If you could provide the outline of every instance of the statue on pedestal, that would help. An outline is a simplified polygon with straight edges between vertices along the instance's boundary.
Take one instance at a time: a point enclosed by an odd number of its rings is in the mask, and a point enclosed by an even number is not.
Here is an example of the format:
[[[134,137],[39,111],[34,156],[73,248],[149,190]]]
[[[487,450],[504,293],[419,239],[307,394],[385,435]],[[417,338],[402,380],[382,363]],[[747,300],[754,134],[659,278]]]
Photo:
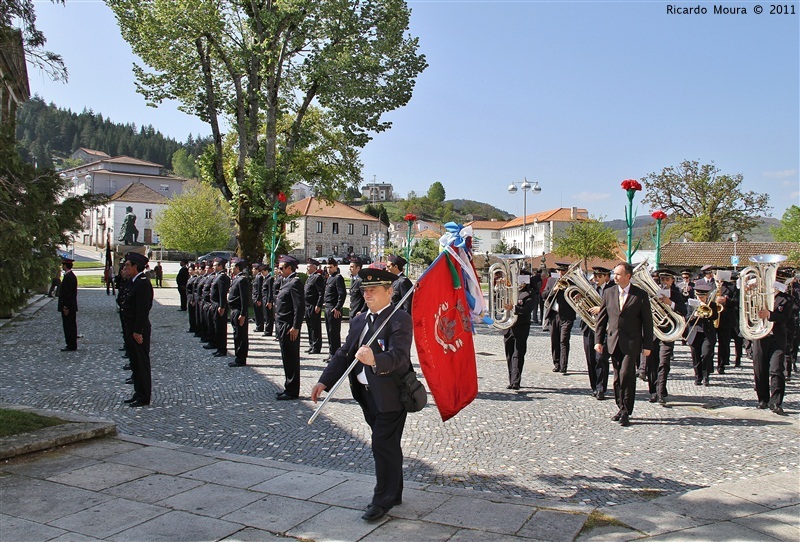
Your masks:
[[[137,245],[138,235],[139,232],[135,225],[136,217],[131,206],[127,206],[126,209],[126,215],[121,227],[120,234],[118,241],[123,243],[125,245]]]

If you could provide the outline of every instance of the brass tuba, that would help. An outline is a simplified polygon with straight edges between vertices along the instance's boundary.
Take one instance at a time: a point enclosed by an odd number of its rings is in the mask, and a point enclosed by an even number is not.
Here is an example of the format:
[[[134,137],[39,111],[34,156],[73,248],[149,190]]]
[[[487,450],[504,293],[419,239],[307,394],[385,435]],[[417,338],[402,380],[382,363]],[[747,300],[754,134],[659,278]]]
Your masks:
[[[524,259],[525,255],[497,255],[500,261],[490,266],[488,279],[489,285],[489,294],[488,298],[489,310],[489,315],[494,321],[491,326],[501,330],[506,330],[513,326],[517,319],[513,307],[518,303],[519,289],[518,279],[520,270],[519,261]],[[506,310],[505,305],[512,305],[512,310]]]
[[[544,312],[545,317],[549,312],[552,305],[555,301],[558,291],[564,290],[564,297],[567,302],[590,328],[594,330],[596,326],[596,316],[591,313],[589,309],[600,305],[602,300],[592,284],[588,281],[580,268],[580,260],[570,265],[564,275],[559,278],[545,303]]]
[[[788,258],[787,256],[775,254],[763,254],[750,257],[750,261],[754,262],[757,266],[748,266],[740,272],[740,309],[739,314],[741,335],[744,339],[753,340],[765,338],[771,331],[774,324],[767,319],[758,318],[758,311],[763,309],[774,310],[774,294],[772,288],[775,281],[779,264]]]
[[[647,292],[653,317],[653,334],[663,342],[673,342],[681,338],[686,325],[685,318],[676,312],[669,306],[662,303],[658,298],[660,287],[651,277],[647,260],[635,266],[631,280],[633,284]]]

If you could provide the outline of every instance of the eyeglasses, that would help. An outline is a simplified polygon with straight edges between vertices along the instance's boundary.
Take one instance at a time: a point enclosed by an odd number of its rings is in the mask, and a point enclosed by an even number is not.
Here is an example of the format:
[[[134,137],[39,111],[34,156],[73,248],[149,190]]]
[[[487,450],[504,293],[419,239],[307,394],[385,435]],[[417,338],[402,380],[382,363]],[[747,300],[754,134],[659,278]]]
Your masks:
[[[283,270],[286,268],[282,266],[280,266],[279,265],[278,270]]]

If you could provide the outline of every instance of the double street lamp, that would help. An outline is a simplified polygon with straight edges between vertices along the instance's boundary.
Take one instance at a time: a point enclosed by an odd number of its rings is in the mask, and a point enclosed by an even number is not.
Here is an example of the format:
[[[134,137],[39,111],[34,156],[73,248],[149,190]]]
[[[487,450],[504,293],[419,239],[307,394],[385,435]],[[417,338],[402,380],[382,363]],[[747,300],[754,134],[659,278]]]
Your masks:
[[[510,194],[515,194],[518,189],[517,185],[519,184],[519,189],[523,190],[523,236],[522,251],[524,257],[526,255],[527,237],[527,193],[529,190],[535,195],[541,193],[541,188],[538,183],[538,181],[534,181],[533,184],[529,183],[525,177],[521,183],[517,182],[512,182],[507,189]]]

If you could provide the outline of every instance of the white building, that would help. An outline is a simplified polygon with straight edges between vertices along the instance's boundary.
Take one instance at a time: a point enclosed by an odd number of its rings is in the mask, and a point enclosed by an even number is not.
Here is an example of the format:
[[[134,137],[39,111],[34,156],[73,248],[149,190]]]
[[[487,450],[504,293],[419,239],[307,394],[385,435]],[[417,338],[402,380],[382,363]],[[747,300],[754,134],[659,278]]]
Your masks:
[[[131,207],[133,213],[136,217],[135,225],[138,231],[137,241],[146,245],[159,244],[158,235],[154,228],[154,218],[168,205],[168,198],[150,188],[142,183],[131,183],[111,196],[107,204],[98,207],[94,210],[96,227],[94,237],[99,240],[99,246],[105,246],[106,235],[110,238],[112,248],[123,244],[119,239],[121,228],[127,214],[127,208]]]
[[[362,196],[371,202],[393,201],[393,186],[389,183],[384,183],[372,182],[364,185],[361,189]]]
[[[552,252],[554,238],[567,229],[572,222],[589,219],[588,210],[575,207],[569,208],[560,208],[528,215],[523,222],[523,217],[518,217],[507,222],[501,231],[501,237],[508,247],[518,248],[523,254],[531,256]],[[527,239],[523,233],[523,229],[527,229]]]
[[[477,220],[464,224],[472,227],[473,231],[473,251],[476,253],[498,253],[497,246],[500,242],[502,238],[502,229],[507,222],[494,219],[492,220]]]

